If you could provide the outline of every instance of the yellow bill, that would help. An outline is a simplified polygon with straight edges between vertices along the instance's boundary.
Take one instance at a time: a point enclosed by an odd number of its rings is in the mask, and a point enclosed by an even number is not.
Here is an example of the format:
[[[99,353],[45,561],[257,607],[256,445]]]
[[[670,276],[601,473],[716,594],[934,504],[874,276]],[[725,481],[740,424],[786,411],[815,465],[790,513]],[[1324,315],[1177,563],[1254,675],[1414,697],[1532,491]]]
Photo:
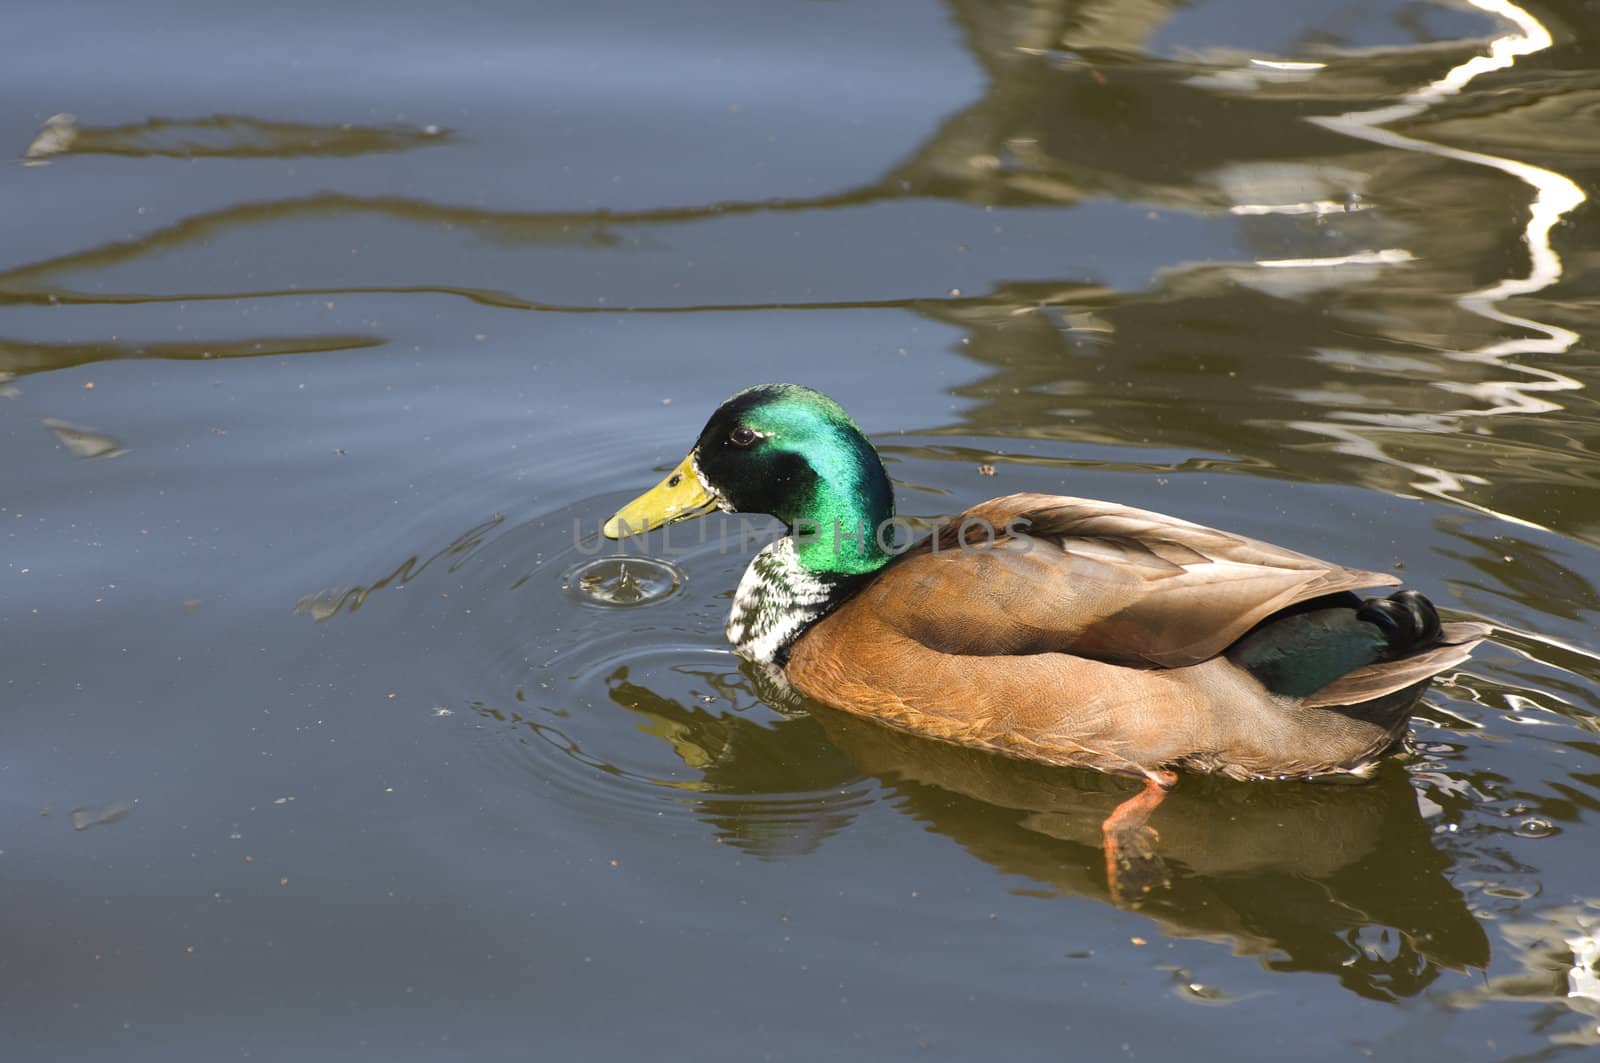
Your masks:
[[[702,485],[692,466],[694,457],[691,453],[657,485],[622,508],[603,526],[602,531],[607,538],[616,539],[649,531],[670,524],[704,515],[717,508],[715,499]]]

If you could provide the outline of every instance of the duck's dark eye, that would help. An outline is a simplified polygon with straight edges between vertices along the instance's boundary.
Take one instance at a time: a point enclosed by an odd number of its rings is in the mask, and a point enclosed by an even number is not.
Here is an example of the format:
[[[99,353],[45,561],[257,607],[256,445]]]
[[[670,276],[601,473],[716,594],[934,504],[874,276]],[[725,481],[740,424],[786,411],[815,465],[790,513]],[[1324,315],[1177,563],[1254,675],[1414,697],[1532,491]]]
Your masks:
[[[731,442],[740,447],[748,447],[758,439],[758,434],[748,426],[740,425],[734,429],[730,435]]]

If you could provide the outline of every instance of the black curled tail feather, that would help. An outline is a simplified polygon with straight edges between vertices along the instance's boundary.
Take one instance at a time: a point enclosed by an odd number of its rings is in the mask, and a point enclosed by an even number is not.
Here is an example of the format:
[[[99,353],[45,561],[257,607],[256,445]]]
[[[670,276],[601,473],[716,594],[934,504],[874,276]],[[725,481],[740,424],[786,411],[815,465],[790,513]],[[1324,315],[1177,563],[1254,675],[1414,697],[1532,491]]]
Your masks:
[[[1356,610],[1357,618],[1378,628],[1386,641],[1388,657],[1396,659],[1427,650],[1439,644],[1444,632],[1436,609],[1428,598],[1415,590],[1404,590],[1383,598],[1367,598]]]

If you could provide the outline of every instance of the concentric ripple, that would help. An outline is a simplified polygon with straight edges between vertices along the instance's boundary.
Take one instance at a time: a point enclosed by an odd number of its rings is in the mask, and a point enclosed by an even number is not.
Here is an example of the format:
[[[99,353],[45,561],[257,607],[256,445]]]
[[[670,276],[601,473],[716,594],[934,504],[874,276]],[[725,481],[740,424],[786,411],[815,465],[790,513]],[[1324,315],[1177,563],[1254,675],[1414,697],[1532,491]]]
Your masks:
[[[405,558],[375,566],[379,578],[342,592],[308,597],[300,611],[325,622],[380,599],[404,615],[385,620],[418,631],[418,642],[451,646],[438,656],[437,696],[461,722],[473,723],[471,747],[487,783],[507,802],[552,798],[591,828],[633,822],[659,830],[660,821],[699,822],[721,841],[767,855],[809,850],[845,824],[878,793],[811,715],[779,708],[783,699],[762,696],[761,679],[730,651],[722,633],[730,594],[749,553],[710,517],[705,535],[669,543],[672,560],[642,554],[629,542],[594,557],[593,515],[615,508],[602,500],[587,500],[540,516],[479,522],[439,548],[410,547]],[[669,609],[641,608],[671,600]],[[391,588],[409,593],[374,597]]]
[[[677,567],[669,562],[649,557],[609,557],[584,562],[569,568],[563,577],[563,587],[571,597],[583,603],[624,607],[655,604],[666,599],[682,585],[683,575]]]

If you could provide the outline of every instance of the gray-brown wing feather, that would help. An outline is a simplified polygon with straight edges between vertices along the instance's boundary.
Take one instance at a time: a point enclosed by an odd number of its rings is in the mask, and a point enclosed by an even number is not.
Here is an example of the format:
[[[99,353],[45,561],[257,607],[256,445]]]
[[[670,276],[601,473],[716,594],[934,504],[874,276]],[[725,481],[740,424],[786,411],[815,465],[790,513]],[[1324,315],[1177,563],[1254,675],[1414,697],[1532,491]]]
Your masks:
[[[1343,567],[1266,543],[1159,514],[1104,502],[1046,495],[1015,495],[989,501],[961,515],[969,528],[964,547],[957,540],[959,521],[938,538],[886,570],[874,584],[893,607],[894,624],[906,635],[941,652],[984,655],[1065,652],[1109,662],[1170,668],[1194,664],[1216,655],[1264,618],[1295,603],[1328,594],[1399,583],[1393,576]],[[996,529],[993,542],[979,528]]]
[[[1305,699],[1304,705],[1309,708],[1362,704],[1409,687],[1467,660],[1473,649],[1492,632],[1485,624],[1460,622],[1443,625],[1441,644],[1425,652],[1399,660],[1378,662],[1352,671]]]

